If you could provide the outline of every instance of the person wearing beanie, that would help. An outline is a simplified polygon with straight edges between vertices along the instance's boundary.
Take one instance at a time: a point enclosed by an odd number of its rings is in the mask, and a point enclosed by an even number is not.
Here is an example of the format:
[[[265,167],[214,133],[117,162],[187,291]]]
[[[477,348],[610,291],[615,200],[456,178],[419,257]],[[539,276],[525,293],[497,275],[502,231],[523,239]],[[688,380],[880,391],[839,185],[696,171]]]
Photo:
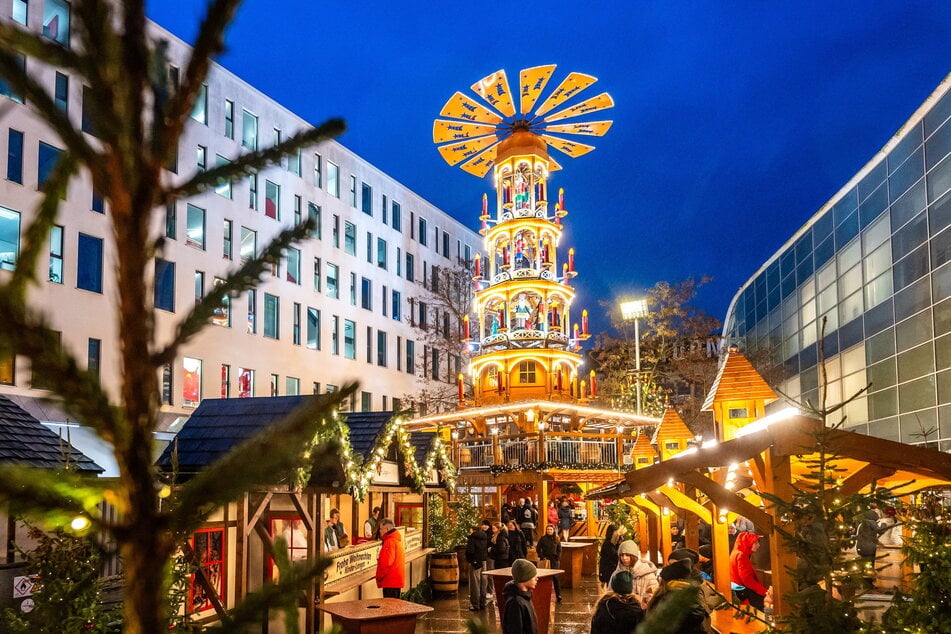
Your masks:
[[[612,575],[617,569],[617,565],[619,561],[618,552],[619,545],[622,540],[624,529],[618,527],[614,524],[609,524],[605,537],[600,549],[599,558],[599,579],[602,584],[602,590],[607,590]]]
[[[632,540],[625,540],[618,545],[618,563],[616,571],[627,571],[631,573],[634,579],[633,593],[641,599],[645,607],[658,586],[657,571],[656,567],[653,563],[641,556],[638,545]]]
[[[708,612],[702,603],[700,594],[696,591],[696,585],[690,581],[691,567],[689,558],[672,561],[660,571],[659,576],[661,580],[660,586],[650,601],[647,609],[648,613],[654,612],[670,598],[675,592],[682,591],[691,592],[693,599],[689,609],[678,614],[680,620],[672,625],[667,631],[677,634],[704,634],[709,631],[708,626]]]
[[[710,544],[699,546],[698,552],[700,565],[699,566],[701,576],[705,581],[714,582],[713,548]]]
[[[611,577],[609,583],[609,590],[597,601],[591,623],[590,634],[613,634],[617,632],[627,633],[632,632],[644,618],[644,611],[639,597],[633,593],[634,578],[632,574],[626,570],[615,572]]]
[[[677,560],[689,560],[691,566],[696,566],[699,562],[699,554],[698,552],[688,548],[680,548],[672,551],[668,557],[668,563]]]
[[[537,583],[537,569],[529,560],[519,558],[513,562],[511,568],[512,580],[506,583],[503,589],[503,602],[501,608],[501,624],[502,634],[538,634],[537,619],[532,600],[532,593]]]

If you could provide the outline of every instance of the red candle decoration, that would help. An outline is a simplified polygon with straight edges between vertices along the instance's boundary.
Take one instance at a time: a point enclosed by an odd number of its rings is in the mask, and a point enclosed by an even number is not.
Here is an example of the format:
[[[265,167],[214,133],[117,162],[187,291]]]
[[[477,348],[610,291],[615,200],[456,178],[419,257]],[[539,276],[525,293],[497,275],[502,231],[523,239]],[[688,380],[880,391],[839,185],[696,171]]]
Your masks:
[[[558,391],[562,391],[563,387],[562,380],[563,374],[561,370],[556,371],[557,387]]]
[[[596,397],[597,393],[597,388],[595,371],[593,369],[590,373],[590,390],[592,398]]]
[[[481,254],[475,254],[474,264],[475,276],[477,277],[481,277]]]
[[[575,269],[574,264],[574,260],[575,252],[574,248],[570,248],[568,252],[568,263],[567,267],[569,272],[574,272]]]
[[[461,404],[464,400],[464,387],[463,374],[459,373],[457,377],[458,400]]]
[[[582,311],[582,325],[581,330],[583,334],[588,335],[588,312],[586,309]]]
[[[582,380],[580,384],[580,399],[585,399],[587,395],[587,388],[586,381]]]
[[[487,214],[487,194],[483,193],[482,206],[482,216],[486,216]]]
[[[573,329],[573,334],[575,339],[579,339],[579,328],[578,324],[574,324]]]
[[[566,263],[564,264],[563,265],[563,282],[567,284],[568,270],[568,264]]]
[[[468,315],[463,316],[464,335],[464,339],[470,339],[470,320]]]
[[[509,262],[508,253],[509,252],[508,245],[504,245],[502,249],[502,264],[506,266]]]
[[[503,382],[502,375],[501,371],[497,371],[497,389],[500,394],[503,390]]]
[[[558,209],[563,210],[564,208],[564,190],[563,188],[559,188],[558,203]]]

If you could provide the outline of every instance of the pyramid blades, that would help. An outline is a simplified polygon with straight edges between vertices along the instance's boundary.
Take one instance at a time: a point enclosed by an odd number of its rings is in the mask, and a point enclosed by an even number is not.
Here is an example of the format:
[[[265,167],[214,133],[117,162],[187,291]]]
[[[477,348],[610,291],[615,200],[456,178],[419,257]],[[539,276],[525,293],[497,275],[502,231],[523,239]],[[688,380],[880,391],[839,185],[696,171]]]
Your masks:
[[[496,133],[498,129],[493,125],[463,122],[461,121],[452,121],[437,119],[433,125],[433,142],[439,144],[454,141],[461,141],[467,139],[479,137]]]
[[[535,112],[535,116],[541,116],[568,100],[597,81],[595,77],[581,73],[571,72],[559,85],[555,90]]]
[[[543,121],[548,122],[559,120],[585,114],[613,107],[614,103],[609,94],[605,92],[553,114],[543,119]]]
[[[586,122],[559,124],[546,126],[545,131],[549,133],[561,133],[595,136],[602,136],[607,133],[614,121],[594,121],[592,122]]]
[[[460,92],[456,92],[446,103],[440,113],[441,116],[475,122],[490,124],[497,124],[502,121],[502,117],[497,114],[492,112],[469,97]]]
[[[438,150],[446,162],[453,166],[464,160],[472,157],[484,150],[486,148],[499,142],[498,138],[494,136],[487,136],[475,139],[470,139],[461,142],[438,147]]]
[[[515,110],[510,89],[508,83],[506,75],[504,70],[499,70],[482,79],[471,86],[472,90],[478,94],[488,103],[508,117],[513,117],[515,114]]]
[[[497,147],[493,146],[488,148],[460,166],[461,169],[480,178],[484,177],[493,166],[495,161]]]
[[[552,75],[557,65],[546,65],[521,70],[519,79],[520,93],[520,112],[524,115],[531,111],[544,89]]]
[[[574,158],[581,156],[595,149],[593,146],[555,137],[545,134],[539,136],[549,144],[549,145]]]

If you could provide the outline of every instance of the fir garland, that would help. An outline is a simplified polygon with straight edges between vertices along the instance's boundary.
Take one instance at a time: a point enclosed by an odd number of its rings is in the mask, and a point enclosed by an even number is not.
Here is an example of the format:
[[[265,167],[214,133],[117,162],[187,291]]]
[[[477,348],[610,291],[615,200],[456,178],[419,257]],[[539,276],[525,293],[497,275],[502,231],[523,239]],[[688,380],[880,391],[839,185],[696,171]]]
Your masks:
[[[542,461],[544,462],[522,463],[515,465],[494,465],[488,468],[493,475],[525,471],[563,470],[574,471],[592,471],[596,470],[605,471],[614,471],[623,473],[631,470],[633,465],[618,465],[614,463],[598,462],[600,463],[570,463],[551,461]]]

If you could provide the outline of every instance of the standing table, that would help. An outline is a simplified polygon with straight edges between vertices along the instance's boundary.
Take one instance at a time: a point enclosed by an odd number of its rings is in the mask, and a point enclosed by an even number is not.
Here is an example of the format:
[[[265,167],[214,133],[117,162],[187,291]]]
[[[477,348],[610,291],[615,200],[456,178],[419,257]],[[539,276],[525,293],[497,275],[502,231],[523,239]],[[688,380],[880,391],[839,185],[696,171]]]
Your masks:
[[[582,571],[584,575],[593,575],[598,573],[598,552],[597,545],[600,540],[596,537],[591,537],[585,536],[583,537],[572,537],[569,543],[574,542],[589,544],[594,547],[584,550],[583,563]]]
[[[334,624],[340,625],[344,634],[414,634],[416,627],[416,621],[419,614],[433,611],[434,608],[394,598],[380,598],[375,599],[322,603],[317,606],[319,610],[329,613]]]
[[[561,581],[561,588],[571,588],[580,587],[582,578],[584,554],[586,550],[593,548],[593,544],[573,541],[568,541],[561,544],[562,549],[560,562],[564,569],[565,573]]]
[[[553,578],[565,571],[558,569],[538,569],[538,580],[532,595],[532,602],[535,609],[539,634],[548,634],[551,608],[551,602],[553,594]],[[512,580],[511,567],[483,571],[483,576],[491,576],[493,583],[493,590],[496,598],[495,602],[499,612],[499,618],[501,622],[504,599],[503,589],[507,582]]]

